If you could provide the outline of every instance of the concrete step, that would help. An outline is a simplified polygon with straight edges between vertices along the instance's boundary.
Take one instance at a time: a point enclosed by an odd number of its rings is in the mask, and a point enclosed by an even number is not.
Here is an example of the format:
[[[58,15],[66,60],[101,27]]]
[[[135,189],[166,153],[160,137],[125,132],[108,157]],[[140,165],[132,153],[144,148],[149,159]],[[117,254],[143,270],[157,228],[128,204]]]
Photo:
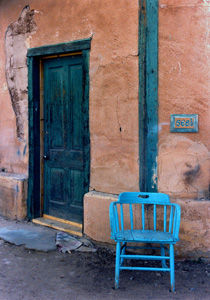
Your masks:
[[[82,236],[82,224],[61,219],[51,216],[47,215],[43,215],[43,217],[34,219],[33,218],[32,222],[39,225],[45,226],[69,233],[78,236]]]

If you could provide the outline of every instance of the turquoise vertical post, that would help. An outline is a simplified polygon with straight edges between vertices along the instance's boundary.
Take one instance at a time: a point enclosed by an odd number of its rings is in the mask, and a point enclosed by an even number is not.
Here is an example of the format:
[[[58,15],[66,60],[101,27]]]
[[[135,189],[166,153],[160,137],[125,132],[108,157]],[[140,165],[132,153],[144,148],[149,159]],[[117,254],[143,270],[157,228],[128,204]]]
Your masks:
[[[139,0],[139,57],[139,187],[140,191],[147,191],[146,184],[146,137],[147,133],[146,122],[147,117],[146,114],[146,75],[145,77],[146,71],[146,0]]]
[[[139,0],[139,160],[140,166],[139,183],[140,191],[157,192],[157,164],[158,142],[158,0]]]
[[[157,192],[157,164],[158,142],[158,0],[147,0],[146,10],[147,22],[146,47],[146,92],[147,114],[147,153],[146,157],[147,163],[147,190],[151,192]]]

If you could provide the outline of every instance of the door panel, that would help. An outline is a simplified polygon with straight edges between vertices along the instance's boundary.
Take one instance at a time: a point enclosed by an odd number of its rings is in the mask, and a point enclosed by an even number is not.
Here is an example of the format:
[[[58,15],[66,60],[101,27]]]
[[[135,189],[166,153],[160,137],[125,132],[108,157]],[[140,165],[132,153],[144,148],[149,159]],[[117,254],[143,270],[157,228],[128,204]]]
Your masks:
[[[84,116],[82,82],[82,56],[69,56],[60,58],[44,59],[44,158],[44,210],[45,214],[82,223],[83,209],[83,197],[87,190],[87,178],[84,165],[84,151],[83,140],[85,139],[84,120],[86,120],[86,116]]]
[[[83,123],[82,122],[82,116],[80,112],[80,108],[82,105],[82,70],[81,66],[74,66],[69,70],[70,72],[71,83],[72,89],[72,97],[76,99],[78,99],[78,101],[73,101],[71,102],[72,122],[72,128],[71,133],[72,137],[71,139],[72,145],[72,149],[78,150],[82,150],[83,148],[83,142],[82,135],[81,135]],[[81,88],[79,89],[77,88],[78,84]],[[79,79],[80,81],[77,80]]]
[[[63,169],[55,168],[50,168],[50,177],[51,181],[50,186],[50,196],[49,194],[50,201],[58,204],[63,205],[65,204],[64,199],[65,201],[64,188],[65,184],[64,181],[66,177],[65,175],[65,171]]]

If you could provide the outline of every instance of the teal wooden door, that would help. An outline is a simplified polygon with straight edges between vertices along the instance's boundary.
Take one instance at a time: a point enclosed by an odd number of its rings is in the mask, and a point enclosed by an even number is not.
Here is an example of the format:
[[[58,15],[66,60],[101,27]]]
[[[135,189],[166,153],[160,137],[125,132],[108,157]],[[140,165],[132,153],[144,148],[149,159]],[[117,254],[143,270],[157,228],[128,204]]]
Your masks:
[[[88,174],[84,159],[85,124],[87,117],[87,103],[84,103],[83,90],[83,82],[82,59],[81,55],[70,56],[46,59],[43,60],[44,70],[44,213],[56,217],[81,223],[83,218],[83,196],[88,190]]]

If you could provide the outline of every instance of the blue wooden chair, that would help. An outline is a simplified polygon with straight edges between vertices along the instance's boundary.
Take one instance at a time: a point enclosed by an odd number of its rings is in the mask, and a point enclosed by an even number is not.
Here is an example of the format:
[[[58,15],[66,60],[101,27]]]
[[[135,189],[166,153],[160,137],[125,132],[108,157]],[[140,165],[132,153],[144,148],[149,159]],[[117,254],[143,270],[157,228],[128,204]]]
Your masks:
[[[171,292],[175,291],[174,258],[174,244],[179,240],[178,236],[180,223],[181,214],[180,205],[171,203],[168,195],[160,193],[130,192],[126,192],[120,194],[117,202],[111,203],[110,208],[111,239],[115,239],[116,244],[115,286],[116,290],[119,286],[119,278],[121,270],[137,270],[170,272]],[[153,260],[157,260],[161,261],[161,267],[134,267],[125,265],[125,259]],[[145,255],[126,253],[126,249],[151,249],[160,250],[160,255]],[[142,247],[137,246],[139,243],[143,243]],[[169,260],[169,266],[165,261]],[[144,245],[146,244],[150,244],[149,247]]]

